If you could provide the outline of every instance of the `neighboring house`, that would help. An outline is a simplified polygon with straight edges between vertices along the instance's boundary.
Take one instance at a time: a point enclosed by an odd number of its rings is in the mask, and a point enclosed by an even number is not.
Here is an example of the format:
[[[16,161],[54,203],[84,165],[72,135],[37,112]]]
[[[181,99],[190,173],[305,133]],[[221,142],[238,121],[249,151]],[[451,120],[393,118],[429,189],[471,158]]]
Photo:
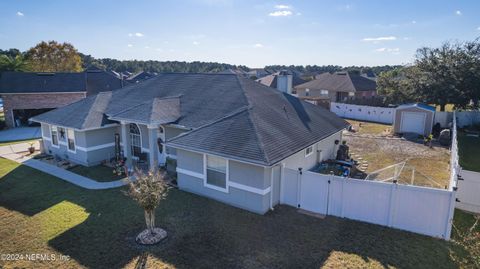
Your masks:
[[[270,74],[270,72],[269,72],[263,68],[253,68],[249,70],[251,71],[246,72],[248,78],[250,78],[254,77],[256,79],[264,77]]]
[[[147,79],[149,79],[155,76],[157,74],[143,71],[141,71],[126,78],[126,81],[130,83],[138,83]]]
[[[280,71],[256,80],[258,82],[266,86],[277,89],[283,92],[292,94],[292,88],[298,85],[305,83],[306,81],[297,76],[295,73],[285,70]]]
[[[349,124],[328,110],[300,100],[293,96],[262,85],[239,75],[229,74],[187,74],[172,73],[162,74],[138,84],[130,85],[115,91],[100,93],[64,107],[36,116],[33,120],[41,123],[44,148],[47,152],[84,165],[95,165],[116,155],[115,148],[120,146],[128,167],[132,167],[139,160],[145,159],[151,168],[165,163],[167,157],[176,159],[177,182],[180,189],[215,199],[242,208],[262,214],[280,202],[280,173],[282,165],[293,169],[310,169],[320,161],[335,157],[338,142],[342,140],[342,132]]]
[[[29,124],[28,118],[43,113],[50,110],[70,104],[86,97],[102,91],[109,91],[123,87],[123,81],[111,74],[100,70],[89,70],[89,71],[74,73],[43,73],[21,72],[5,72],[0,75],[0,95],[3,99],[4,103],[5,120],[8,127],[17,127]]]
[[[295,87],[295,91],[299,97],[306,96],[312,96],[316,97],[320,96],[324,97],[328,97],[330,101],[339,102],[356,99],[364,99],[376,97],[376,82],[372,80],[359,75],[351,74],[344,72],[338,72],[333,74],[329,73],[324,73],[316,76],[314,80],[302,84]]]
[[[377,78],[374,72],[370,70],[366,70],[368,71],[362,72],[361,76],[363,76],[364,77],[372,80],[375,81],[377,80]]]

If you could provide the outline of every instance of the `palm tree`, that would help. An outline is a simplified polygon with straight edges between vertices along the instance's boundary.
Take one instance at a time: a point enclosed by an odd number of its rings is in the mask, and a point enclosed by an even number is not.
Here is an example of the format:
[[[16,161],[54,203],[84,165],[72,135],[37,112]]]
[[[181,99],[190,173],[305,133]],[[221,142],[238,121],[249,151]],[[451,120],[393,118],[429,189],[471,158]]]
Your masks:
[[[135,169],[134,176],[135,180],[128,179],[128,190],[126,194],[139,204],[144,210],[144,212],[147,230],[142,232],[137,238],[137,241],[142,241],[140,236],[145,235],[145,232],[148,231],[148,237],[153,238],[158,238],[157,230],[165,235],[160,236],[160,240],[166,236],[166,232],[161,229],[155,227],[155,210],[161,201],[165,199],[169,188],[166,182],[166,173],[156,170],[151,170],[146,173],[139,169]],[[149,239],[149,243],[153,243]]]
[[[0,55],[0,71],[12,71],[21,72],[28,71],[30,68],[29,62],[20,54],[14,57],[4,55]]]

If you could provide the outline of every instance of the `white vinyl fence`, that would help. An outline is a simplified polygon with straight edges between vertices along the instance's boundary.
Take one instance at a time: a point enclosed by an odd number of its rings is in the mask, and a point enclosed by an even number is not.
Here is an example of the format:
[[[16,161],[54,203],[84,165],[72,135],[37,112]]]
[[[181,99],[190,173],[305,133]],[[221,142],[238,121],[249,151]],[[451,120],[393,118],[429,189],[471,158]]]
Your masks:
[[[395,108],[380,107],[357,105],[341,103],[331,102],[330,111],[341,117],[365,121],[377,122],[382,123],[388,124],[392,124],[393,122],[395,112]]]
[[[461,178],[458,182],[457,200],[456,207],[457,208],[471,212],[480,213],[480,173],[466,170],[461,170]]]
[[[476,213],[480,213],[480,173],[472,171],[464,170],[460,167],[459,162],[458,142],[457,135],[457,117],[460,115],[469,115],[463,112],[454,112],[453,117],[451,157],[451,181],[450,185],[456,185],[458,188],[456,198],[457,196],[456,208]]]
[[[449,240],[451,231],[451,224],[455,200],[455,191],[405,185],[375,181],[361,180],[327,175],[311,172],[302,172],[285,168],[282,174],[281,193],[281,203],[286,204],[321,214],[347,218],[386,226]]]

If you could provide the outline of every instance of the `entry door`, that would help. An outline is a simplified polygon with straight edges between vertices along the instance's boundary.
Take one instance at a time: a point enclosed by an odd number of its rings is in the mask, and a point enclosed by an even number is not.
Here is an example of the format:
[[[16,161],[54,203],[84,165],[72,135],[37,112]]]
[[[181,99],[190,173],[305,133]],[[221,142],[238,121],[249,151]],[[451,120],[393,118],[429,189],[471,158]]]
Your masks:
[[[423,135],[425,134],[425,122],[426,114],[421,112],[402,112],[401,123],[401,133],[415,133]]]
[[[166,161],[165,144],[165,132],[163,128],[163,127],[160,126],[157,130],[158,146],[158,160],[159,164],[163,165]]]

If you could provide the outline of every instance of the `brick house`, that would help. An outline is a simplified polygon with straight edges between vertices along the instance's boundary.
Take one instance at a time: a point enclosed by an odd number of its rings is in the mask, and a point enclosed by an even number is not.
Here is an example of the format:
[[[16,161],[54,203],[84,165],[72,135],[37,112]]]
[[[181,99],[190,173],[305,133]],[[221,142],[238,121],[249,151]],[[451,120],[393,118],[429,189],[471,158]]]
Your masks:
[[[9,128],[30,125],[29,118],[59,107],[67,105],[97,93],[104,91],[109,91],[123,87],[123,81],[112,74],[101,70],[87,70],[89,71],[74,73],[44,73],[22,72],[5,72],[0,75],[0,96],[3,100],[6,126]]]
[[[372,99],[377,95],[376,88],[376,83],[374,80],[366,78],[362,76],[345,72],[338,72],[333,74],[329,73],[324,73],[316,76],[314,80],[301,84],[295,87],[295,91],[298,97],[324,97],[334,102],[341,102],[358,99]]]

